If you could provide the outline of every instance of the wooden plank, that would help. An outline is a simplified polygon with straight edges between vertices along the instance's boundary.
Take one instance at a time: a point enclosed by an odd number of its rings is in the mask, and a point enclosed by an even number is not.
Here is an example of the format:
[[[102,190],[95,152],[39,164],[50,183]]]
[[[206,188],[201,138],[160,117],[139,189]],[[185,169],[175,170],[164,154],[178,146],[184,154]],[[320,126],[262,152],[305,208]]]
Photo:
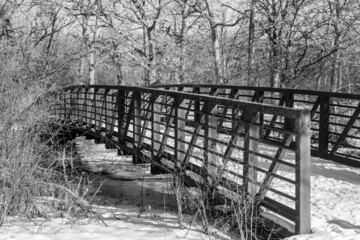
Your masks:
[[[358,117],[360,113],[360,101],[357,107],[353,113],[352,117],[349,120],[346,126],[343,130],[343,131],[339,137],[337,141],[334,145],[330,153],[331,154],[335,154],[338,149],[345,140],[347,135],[351,129]]]
[[[301,134],[296,136],[296,145],[295,164],[296,162],[295,178],[297,183],[296,188],[296,198],[295,207],[298,218],[295,221],[295,234],[306,234],[310,233],[311,227],[311,220],[310,207],[311,203],[310,198],[310,187],[311,189],[310,180],[310,138],[311,134],[310,130],[311,122],[310,114],[304,114],[300,118],[296,120],[296,130]]]

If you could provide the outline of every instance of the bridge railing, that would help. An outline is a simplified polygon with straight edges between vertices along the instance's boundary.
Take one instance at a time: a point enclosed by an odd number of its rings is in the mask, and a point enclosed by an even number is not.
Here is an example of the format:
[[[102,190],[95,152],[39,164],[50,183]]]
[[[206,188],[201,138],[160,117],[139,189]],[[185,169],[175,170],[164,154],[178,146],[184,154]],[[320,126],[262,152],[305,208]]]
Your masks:
[[[132,154],[134,163],[149,162],[154,165],[154,172],[157,167],[173,172],[179,171],[200,186],[205,185],[214,187],[217,193],[234,202],[242,201],[246,195],[252,195],[261,206],[262,215],[296,234],[309,233],[310,227],[310,111],[277,106],[261,103],[262,94],[256,91],[249,102],[213,96],[182,92],[157,89],[119,86],[77,86],[65,89],[60,95],[61,100],[56,113],[65,122],[86,130],[95,129],[100,135],[105,135],[123,151]],[[265,117],[271,119],[275,117],[283,118],[287,125],[286,129],[273,124],[261,124]],[[264,131],[274,138],[264,137]]]
[[[173,90],[185,92],[197,93],[247,101],[252,101],[254,94],[258,96],[256,101],[269,104],[294,108],[311,110],[311,151],[312,155],[338,162],[345,165],[356,167],[360,167],[360,95],[353,94],[325,92],[306,90],[254,87],[227,85],[189,85],[165,85],[153,86],[153,88],[162,89]],[[272,115],[265,115],[261,117],[261,121],[264,125],[271,126],[275,126],[279,128],[287,128],[289,123],[285,119],[280,116]],[[264,139],[282,140],[264,130],[263,134]],[[225,108],[219,111],[219,115],[229,115],[228,109]]]

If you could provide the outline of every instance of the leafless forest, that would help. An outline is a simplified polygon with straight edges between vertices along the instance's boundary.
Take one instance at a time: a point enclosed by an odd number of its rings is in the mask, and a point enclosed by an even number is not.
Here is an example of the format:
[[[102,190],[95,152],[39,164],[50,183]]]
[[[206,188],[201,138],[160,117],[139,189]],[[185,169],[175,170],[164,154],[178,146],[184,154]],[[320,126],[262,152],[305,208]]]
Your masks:
[[[7,84],[27,84],[40,83],[49,86],[56,84],[66,85],[73,84],[115,84],[144,86],[156,83],[207,83],[232,84],[313,89],[356,93],[359,85],[359,41],[360,5],[359,1],[341,0],[323,0],[319,1],[307,0],[235,0],[104,0],[2,0],[0,8],[1,33],[0,38],[1,69],[2,89]]]

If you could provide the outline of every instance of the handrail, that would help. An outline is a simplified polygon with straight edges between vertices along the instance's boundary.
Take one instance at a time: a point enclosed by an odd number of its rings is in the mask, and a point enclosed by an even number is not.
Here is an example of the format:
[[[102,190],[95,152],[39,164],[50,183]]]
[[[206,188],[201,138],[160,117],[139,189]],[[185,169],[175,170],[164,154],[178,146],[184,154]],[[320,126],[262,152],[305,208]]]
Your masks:
[[[312,155],[337,162],[346,165],[360,168],[360,94],[341,93],[307,90],[259,87],[228,85],[196,85],[188,84],[180,85],[176,85],[157,85],[151,87],[158,89],[167,89],[172,90],[181,88],[182,91],[194,92],[202,94],[217,95],[227,98],[244,100],[252,98],[254,92],[258,92],[262,97],[261,102],[280,106],[284,106],[303,109],[306,108],[311,111],[312,129]],[[280,118],[276,116],[270,120],[265,120],[263,124],[283,126],[287,124]],[[266,133],[265,138],[270,137]]]
[[[265,211],[274,213],[293,224],[294,228],[289,230],[296,234],[309,233],[310,227],[310,111],[261,103],[262,93],[256,90],[249,101],[244,101],[200,94],[180,92],[181,86],[175,91],[147,88],[120,86],[94,85],[92,86],[75,86],[66,88],[60,94],[60,102],[56,110],[57,117],[67,124],[76,126],[87,133],[99,136],[105,135],[109,141],[115,144],[123,151],[133,155],[133,163],[150,162],[153,166],[153,174],[158,169],[165,169],[176,174],[182,174],[198,185],[210,191],[209,187],[225,198],[235,202],[246,199],[251,194]],[[274,124],[263,125],[263,121],[274,116],[282,117],[286,123],[286,127],[280,127]],[[283,184],[288,185],[288,189],[282,189]],[[96,129],[95,133],[88,130],[91,128]]]
[[[347,99],[354,99],[360,100],[360,94],[343,93],[337,92],[332,92],[313,90],[296,89],[284,88],[261,87],[245,86],[235,85],[231,85],[201,84],[165,84],[163,85],[154,85],[149,87],[154,89],[161,88],[179,88],[177,87],[186,88],[209,88],[226,89],[249,90],[255,90],[267,92],[293,93],[305,95],[309,95],[318,96],[320,95],[326,97],[342,98]]]

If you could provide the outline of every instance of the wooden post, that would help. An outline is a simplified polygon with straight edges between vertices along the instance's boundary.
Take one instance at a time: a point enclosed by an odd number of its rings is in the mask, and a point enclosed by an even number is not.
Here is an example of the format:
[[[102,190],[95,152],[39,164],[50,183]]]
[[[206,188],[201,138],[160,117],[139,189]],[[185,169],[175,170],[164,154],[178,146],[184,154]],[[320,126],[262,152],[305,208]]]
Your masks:
[[[69,115],[68,106],[69,108],[68,103],[68,91],[65,91],[63,97],[64,95],[64,100],[63,98],[64,104],[64,120],[65,122],[67,118],[68,120]]]
[[[328,153],[329,139],[329,126],[330,106],[330,98],[328,97],[321,97],[320,100],[320,113],[319,134],[319,138],[318,140],[320,157],[324,157],[325,158]]]
[[[81,99],[80,104],[81,102],[80,120],[80,124],[83,125],[85,121],[84,118],[85,120],[86,104],[86,90],[87,89],[83,88],[81,90]]]
[[[310,154],[311,150],[310,145],[310,138],[311,134],[310,129],[311,123],[310,112],[306,112],[301,114],[300,118],[296,120],[296,129],[298,134],[296,136],[296,150],[295,159],[296,171],[295,169],[296,177],[296,200],[295,209],[297,214],[297,218],[295,222],[295,234],[309,234],[311,227],[310,204]]]
[[[209,102],[204,102],[205,126],[204,125],[205,130],[204,139],[204,158],[205,174],[209,175],[211,181],[217,180],[218,171],[219,167],[222,168],[223,166],[222,160],[216,156],[217,150],[216,142],[217,136],[217,124],[218,120],[217,115],[217,105],[213,105],[208,103]]]
[[[253,168],[258,166],[258,156],[249,152],[251,151],[258,152],[258,144],[259,144],[258,140],[250,139],[252,138],[259,139],[260,133],[259,129],[260,119],[260,114],[255,112],[255,116],[251,120],[246,123],[245,132],[246,134],[244,142],[244,164],[243,168],[244,184],[244,188],[248,193],[252,194],[256,194],[258,189],[257,184],[257,171]],[[251,115],[251,112],[247,113]]]
[[[285,93],[284,99],[284,103],[285,107],[295,108],[294,107],[294,94],[292,93],[285,92],[284,95]],[[295,125],[295,119],[291,118],[285,117],[284,122],[284,129],[287,130],[293,130]]]
[[[151,168],[151,174],[158,174],[162,171],[157,167],[158,155],[160,147],[160,133],[161,127],[160,123],[161,119],[161,106],[160,102],[162,101],[161,97],[158,96],[152,104],[151,123],[151,150],[152,148],[151,157],[153,162]]]
[[[125,111],[126,97],[126,93],[118,88],[116,103],[115,109],[113,110],[117,109],[117,131],[118,145],[119,147],[124,144],[125,141],[123,140],[125,139],[124,132],[124,119]],[[120,147],[118,150],[118,155],[121,155],[122,153]],[[111,134],[114,129],[111,132],[110,130],[110,134]],[[114,128],[114,127],[115,126],[111,127]]]
[[[95,88],[92,93],[91,102],[91,107],[90,122],[90,126],[91,128],[95,128],[96,126],[96,114],[97,116],[96,112],[97,108],[96,109],[97,105],[97,99],[96,99],[98,88]]]
[[[180,166],[184,159],[186,153],[185,150],[185,123],[186,109],[186,105],[187,105],[185,100],[180,100],[178,97],[174,100],[176,101],[175,110],[175,154],[176,162],[181,164],[178,165]]]
[[[138,154],[137,154],[139,150],[140,146],[141,128],[141,92],[138,92],[134,91],[133,94],[133,142],[133,148],[134,152],[133,157],[133,163],[135,164],[139,163]]]
[[[152,156],[154,160],[156,157],[160,147],[160,133],[161,127],[160,123],[161,119],[161,104],[158,102],[161,102],[161,98],[160,97],[156,97],[158,98],[154,101],[152,111],[152,122],[151,126],[152,132],[152,150]]]
[[[113,115],[112,113],[115,109],[113,107],[114,103],[113,102],[113,98],[112,93],[113,92],[109,91],[106,96],[105,99],[105,128],[107,133],[111,132],[111,126],[113,121],[112,120]]]
[[[194,123],[196,123],[196,122],[200,121],[200,102],[196,100],[194,100]],[[194,87],[193,89],[193,93],[198,94],[200,94],[200,88],[198,87]]]

